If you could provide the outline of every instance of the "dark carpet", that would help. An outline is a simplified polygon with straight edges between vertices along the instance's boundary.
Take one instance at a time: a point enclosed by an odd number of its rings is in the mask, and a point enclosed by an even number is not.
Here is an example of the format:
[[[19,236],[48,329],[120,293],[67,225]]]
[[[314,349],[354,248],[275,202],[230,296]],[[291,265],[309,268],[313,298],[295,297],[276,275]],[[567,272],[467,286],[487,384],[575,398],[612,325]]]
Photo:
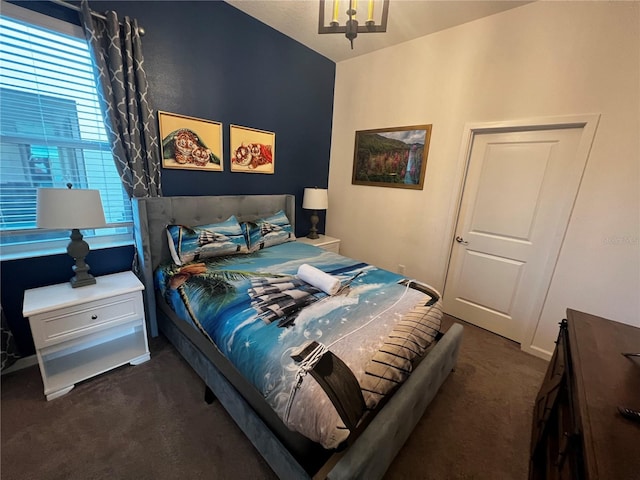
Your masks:
[[[207,405],[204,401],[204,387],[198,377],[163,337],[150,340],[151,360],[139,366],[125,366],[78,384],[69,394],[49,402],[45,400],[40,374],[37,365],[2,376],[0,477],[5,480],[103,479],[270,479],[276,476],[219,404]],[[526,479],[533,403],[546,369],[546,362],[522,352],[517,344],[462,322],[466,326],[457,368],[449,377],[384,478],[437,480],[458,479]],[[452,320],[445,318],[445,329]]]

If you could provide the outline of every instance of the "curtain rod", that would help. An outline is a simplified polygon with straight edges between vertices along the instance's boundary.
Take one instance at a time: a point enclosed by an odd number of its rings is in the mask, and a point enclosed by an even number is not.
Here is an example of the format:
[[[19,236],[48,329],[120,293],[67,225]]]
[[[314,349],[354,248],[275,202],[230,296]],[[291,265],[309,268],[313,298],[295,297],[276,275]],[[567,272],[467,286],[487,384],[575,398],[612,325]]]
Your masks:
[[[70,9],[80,12],[82,8],[74,4],[68,3],[62,0],[49,0],[50,2],[64,7]],[[106,21],[107,17],[90,9],[90,14],[95,17],[96,17]],[[138,29],[140,36],[144,36],[145,32],[144,28],[139,26]]]

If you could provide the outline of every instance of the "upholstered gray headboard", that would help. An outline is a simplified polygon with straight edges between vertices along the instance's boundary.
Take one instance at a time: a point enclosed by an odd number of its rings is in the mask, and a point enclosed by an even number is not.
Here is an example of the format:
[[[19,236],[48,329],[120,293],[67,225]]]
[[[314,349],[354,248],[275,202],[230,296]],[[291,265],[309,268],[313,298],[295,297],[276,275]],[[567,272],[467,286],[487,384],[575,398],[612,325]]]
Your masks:
[[[165,229],[168,224],[177,224],[189,226],[203,225],[223,221],[233,214],[241,221],[250,221],[269,216],[281,210],[285,212],[291,223],[295,228],[295,195],[284,194],[278,195],[199,196],[188,196],[137,198],[132,201],[134,224],[135,244],[139,261],[141,279],[145,286],[145,310],[149,327],[149,333],[154,337],[158,335],[153,276],[154,269],[161,263],[170,259]]]

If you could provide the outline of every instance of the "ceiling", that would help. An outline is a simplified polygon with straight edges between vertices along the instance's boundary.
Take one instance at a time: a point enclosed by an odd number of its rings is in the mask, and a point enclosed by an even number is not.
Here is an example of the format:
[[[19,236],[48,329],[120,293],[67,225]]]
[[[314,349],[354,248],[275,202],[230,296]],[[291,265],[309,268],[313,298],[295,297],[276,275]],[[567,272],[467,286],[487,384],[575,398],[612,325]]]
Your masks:
[[[317,0],[225,0],[231,5],[336,62],[344,60],[404,42],[442,30],[523,5],[531,1],[503,0],[494,1],[476,0],[390,0],[387,32],[359,34],[354,41],[354,47],[352,51],[349,42],[343,34],[318,34],[319,4]]]

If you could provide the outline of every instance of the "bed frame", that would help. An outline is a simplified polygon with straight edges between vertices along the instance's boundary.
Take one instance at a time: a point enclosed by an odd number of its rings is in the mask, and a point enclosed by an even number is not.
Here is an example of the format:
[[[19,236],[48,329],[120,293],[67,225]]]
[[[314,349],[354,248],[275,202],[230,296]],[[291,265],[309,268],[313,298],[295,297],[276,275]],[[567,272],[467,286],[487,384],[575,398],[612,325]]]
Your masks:
[[[139,276],[145,285],[144,298],[149,331],[153,337],[161,331],[195,370],[274,471],[280,478],[295,479],[324,478],[332,479],[381,478],[408,437],[456,363],[463,330],[461,324],[453,324],[406,381],[390,399],[351,445],[342,452],[330,454],[301,435],[289,430],[269,407],[256,389],[246,381],[211,342],[185,322],[177,319],[169,308],[156,301],[153,277],[153,271],[161,263],[170,258],[164,227],[169,224],[200,225],[223,221],[233,214],[242,222],[266,217],[280,210],[284,210],[293,225],[295,218],[295,197],[291,195],[248,195],[244,196],[165,197],[133,199],[136,247],[140,268]]]

